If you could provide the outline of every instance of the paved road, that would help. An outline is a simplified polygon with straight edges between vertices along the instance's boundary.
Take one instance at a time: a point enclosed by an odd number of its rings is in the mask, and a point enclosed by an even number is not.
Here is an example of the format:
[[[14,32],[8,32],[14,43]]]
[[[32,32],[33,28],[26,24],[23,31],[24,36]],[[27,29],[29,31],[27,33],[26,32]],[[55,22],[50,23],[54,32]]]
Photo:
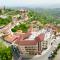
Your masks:
[[[57,53],[56,58],[55,56],[54,60],[60,60],[60,49]]]

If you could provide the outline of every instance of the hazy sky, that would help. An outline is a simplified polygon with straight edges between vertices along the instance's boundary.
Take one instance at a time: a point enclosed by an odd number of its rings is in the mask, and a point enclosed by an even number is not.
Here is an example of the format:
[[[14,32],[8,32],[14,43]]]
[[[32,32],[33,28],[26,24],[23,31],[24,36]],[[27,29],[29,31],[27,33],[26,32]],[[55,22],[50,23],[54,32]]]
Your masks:
[[[15,6],[26,7],[24,6],[31,7],[39,6],[42,7],[40,6],[44,7],[53,6],[51,5],[55,6],[60,5],[60,0],[0,0],[0,6],[5,6],[3,5],[8,6],[10,6],[14,7]]]

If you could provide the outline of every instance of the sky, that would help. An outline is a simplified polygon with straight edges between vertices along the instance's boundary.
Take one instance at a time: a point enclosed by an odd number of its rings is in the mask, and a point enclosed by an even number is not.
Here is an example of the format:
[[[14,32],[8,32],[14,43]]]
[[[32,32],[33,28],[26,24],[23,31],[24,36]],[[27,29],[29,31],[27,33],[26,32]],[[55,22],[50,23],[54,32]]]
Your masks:
[[[56,7],[58,6],[59,8],[60,4],[60,0],[0,0],[0,7],[5,6],[3,5],[10,7],[53,7],[51,6]]]

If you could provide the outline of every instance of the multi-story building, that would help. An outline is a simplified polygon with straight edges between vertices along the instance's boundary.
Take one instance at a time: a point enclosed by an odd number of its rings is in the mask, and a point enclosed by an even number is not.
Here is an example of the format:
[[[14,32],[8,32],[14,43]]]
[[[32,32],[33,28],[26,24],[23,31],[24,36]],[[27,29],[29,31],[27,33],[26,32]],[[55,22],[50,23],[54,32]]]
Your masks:
[[[39,34],[38,36],[33,39],[35,40],[26,39],[26,38],[22,40],[18,38],[16,40],[15,38],[15,43],[18,44],[20,50],[22,55],[34,55],[41,54],[42,50],[43,49],[41,44],[44,40],[44,34]]]
[[[21,20],[22,19],[23,19],[25,20],[23,21],[28,20],[28,15],[27,17],[28,11],[25,9],[20,9]]]
[[[51,35],[53,31],[52,32],[50,28],[50,31],[48,31],[43,29],[39,31],[34,32],[36,31],[33,31],[33,32],[29,30],[30,31],[26,33],[22,33],[22,32],[18,34],[17,32],[15,35],[16,36],[10,36],[8,37],[9,39],[5,39],[9,41],[10,40],[11,44],[14,40],[14,43],[18,45],[20,51],[23,56],[33,56],[39,54],[41,54],[43,50],[47,49],[51,43],[50,44],[51,40],[51,36],[53,35]],[[30,29],[31,29],[31,28],[30,27]],[[11,38],[9,38],[9,37],[10,37]],[[12,40],[12,41],[11,42],[11,40]]]
[[[33,21],[31,22],[31,26],[32,26],[34,31],[38,31],[42,28],[43,24],[42,25],[39,21],[35,20],[37,21]]]

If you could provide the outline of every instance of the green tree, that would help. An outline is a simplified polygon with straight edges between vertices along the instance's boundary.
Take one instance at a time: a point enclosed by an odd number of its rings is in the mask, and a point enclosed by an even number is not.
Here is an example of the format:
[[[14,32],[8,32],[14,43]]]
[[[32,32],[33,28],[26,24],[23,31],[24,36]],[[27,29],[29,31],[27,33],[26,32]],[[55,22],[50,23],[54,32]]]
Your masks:
[[[9,15],[7,18],[0,18],[0,26],[6,25],[12,21],[12,19]]]
[[[29,27],[29,25],[24,23],[21,23],[10,30],[12,30],[12,32],[16,32],[18,30],[22,30],[23,32],[27,32]]]
[[[11,48],[6,46],[3,42],[0,42],[0,60],[12,60],[12,55]]]

